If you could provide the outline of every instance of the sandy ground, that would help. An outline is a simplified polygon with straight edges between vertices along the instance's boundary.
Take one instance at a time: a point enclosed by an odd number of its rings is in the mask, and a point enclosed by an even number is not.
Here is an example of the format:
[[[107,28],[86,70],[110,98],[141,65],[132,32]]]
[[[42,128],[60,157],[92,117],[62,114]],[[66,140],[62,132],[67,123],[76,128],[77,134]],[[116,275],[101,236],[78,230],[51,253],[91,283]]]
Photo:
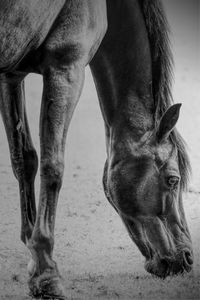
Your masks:
[[[199,77],[196,66],[198,58],[195,54],[188,39],[190,35],[184,34],[184,36],[177,26],[174,31],[173,44],[176,65],[175,72],[174,98],[176,102],[183,102],[182,110],[179,123],[179,128],[188,144],[193,170],[189,193],[184,195],[184,205],[193,241],[195,259],[193,271],[188,274],[162,280],[154,278],[144,270],[143,265],[144,260],[140,253],[129,237],[120,219],[105,198],[101,183],[102,172],[105,159],[104,129],[94,85],[88,68],[86,72],[86,82],[80,101],[73,118],[70,128],[67,143],[65,176],[57,213],[56,229],[55,258],[63,276],[69,299],[185,299],[200,299],[200,185],[200,173],[199,169],[200,157],[200,137],[199,130],[200,126]],[[11,169],[7,144],[3,126],[0,124],[0,229],[0,299],[26,300],[30,299],[27,287],[27,272],[26,268],[29,257],[28,251],[20,241],[20,216],[18,186]],[[38,126],[42,81],[41,77],[31,74],[26,80],[26,90],[30,123],[34,142],[39,152]],[[36,191],[38,199],[39,182],[37,177],[36,186]]]

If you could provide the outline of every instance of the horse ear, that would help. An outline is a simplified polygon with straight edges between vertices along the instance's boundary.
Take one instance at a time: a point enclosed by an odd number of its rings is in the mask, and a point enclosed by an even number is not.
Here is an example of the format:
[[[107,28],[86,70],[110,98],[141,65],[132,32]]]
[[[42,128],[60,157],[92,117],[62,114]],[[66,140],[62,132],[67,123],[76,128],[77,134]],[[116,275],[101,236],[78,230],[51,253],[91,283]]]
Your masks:
[[[180,108],[182,104],[178,103],[179,104],[175,104],[169,107],[162,117],[158,126],[156,134],[158,141],[159,142],[167,138],[172,130],[173,130],[178,120],[179,116]]]

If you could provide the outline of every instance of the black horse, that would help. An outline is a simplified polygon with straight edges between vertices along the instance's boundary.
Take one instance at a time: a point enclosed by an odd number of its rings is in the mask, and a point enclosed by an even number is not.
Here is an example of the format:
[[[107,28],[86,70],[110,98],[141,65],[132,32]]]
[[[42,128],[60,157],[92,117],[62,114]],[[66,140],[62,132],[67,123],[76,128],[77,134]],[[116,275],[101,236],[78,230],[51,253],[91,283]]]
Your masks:
[[[89,64],[93,74],[105,123],[107,154],[103,182],[106,196],[122,219],[132,239],[146,258],[145,270],[163,278],[169,275],[191,270],[193,259],[191,240],[185,217],[182,201],[182,193],[187,184],[189,164],[183,141],[174,127],[179,117],[180,104],[173,105],[170,89],[171,69],[171,56],[168,39],[168,26],[160,0],[42,0],[0,0],[0,108],[8,139],[13,170],[19,183],[22,223],[21,238],[30,250],[32,257],[29,267],[29,287],[34,296],[49,298],[65,299],[65,294],[56,265],[52,258],[54,242],[54,228],[57,202],[63,175],[65,142],[69,124],[83,87],[85,66]],[[35,206],[34,181],[38,166],[38,158],[31,139],[26,113],[24,89],[24,77],[31,72],[42,74],[44,83],[40,120],[41,170],[41,180],[39,206],[37,212]]]

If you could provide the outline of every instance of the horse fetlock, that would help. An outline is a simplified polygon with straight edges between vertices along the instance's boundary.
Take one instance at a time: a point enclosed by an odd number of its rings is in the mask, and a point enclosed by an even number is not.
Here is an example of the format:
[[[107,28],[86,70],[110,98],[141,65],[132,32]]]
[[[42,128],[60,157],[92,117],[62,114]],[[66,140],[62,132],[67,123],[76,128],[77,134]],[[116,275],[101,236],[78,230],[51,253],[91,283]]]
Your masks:
[[[46,253],[42,257],[41,253],[38,253],[31,251],[32,256],[27,266],[27,270],[30,277],[35,277],[39,276],[45,272],[47,272],[54,273],[58,275],[59,273],[57,265],[55,261]]]
[[[59,273],[56,262],[52,260],[53,259],[46,254],[48,253],[42,253],[44,254],[43,256],[41,252],[39,253],[34,253],[34,255],[32,251],[32,257],[29,262],[27,266],[27,270],[30,278],[34,279],[35,278],[42,277],[43,274],[48,274],[46,273],[56,276],[60,276]]]
[[[23,220],[22,222],[21,233],[20,237],[22,242],[26,245],[30,244],[29,243],[29,241],[31,237],[33,229],[33,225],[29,222],[26,224],[24,224]]]

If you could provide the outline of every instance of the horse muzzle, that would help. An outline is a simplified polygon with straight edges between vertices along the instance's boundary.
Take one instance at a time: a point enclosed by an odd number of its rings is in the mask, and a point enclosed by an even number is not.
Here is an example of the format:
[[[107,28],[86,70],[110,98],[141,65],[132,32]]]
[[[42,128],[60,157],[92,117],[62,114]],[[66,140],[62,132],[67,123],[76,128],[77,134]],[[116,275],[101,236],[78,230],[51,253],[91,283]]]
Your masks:
[[[179,254],[174,257],[161,257],[157,256],[152,258],[153,259],[147,259],[145,263],[145,267],[146,271],[152,274],[162,278],[166,278],[167,276],[171,276],[179,274],[185,272],[190,272],[192,268],[193,262],[193,253],[188,249],[180,252],[179,253]]]

